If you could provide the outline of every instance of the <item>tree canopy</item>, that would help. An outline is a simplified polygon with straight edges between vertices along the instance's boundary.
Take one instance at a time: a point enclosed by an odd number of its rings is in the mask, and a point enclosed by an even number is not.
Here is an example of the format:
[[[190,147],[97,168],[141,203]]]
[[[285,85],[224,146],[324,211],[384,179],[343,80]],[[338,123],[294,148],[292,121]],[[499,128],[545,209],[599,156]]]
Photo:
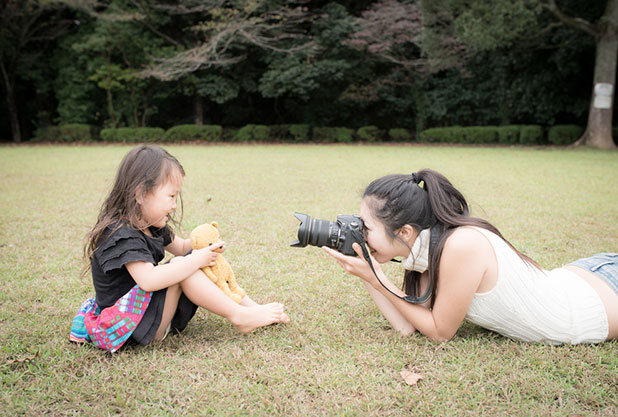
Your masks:
[[[80,122],[101,127],[146,126],[167,128],[184,123],[227,125],[302,123],[319,126],[405,128],[417,132],[428,127],[525,124],[590,126],[595,107],[591,102],[596,84],[615,85],[615,60],[604,65],[614,69],[599,78],[599,38],[616,36],[616,0],[593,0],[584,4],[576,0],[395,0],[334,2],[299,0],[156,0],[7,0],[0,8],[0,70],[3,100],[0,104],[0,139],[18,141],[31,139],[35,128]],[[615,107],[611,95],[611,108],[601,110],[602,123],[610,132]]]

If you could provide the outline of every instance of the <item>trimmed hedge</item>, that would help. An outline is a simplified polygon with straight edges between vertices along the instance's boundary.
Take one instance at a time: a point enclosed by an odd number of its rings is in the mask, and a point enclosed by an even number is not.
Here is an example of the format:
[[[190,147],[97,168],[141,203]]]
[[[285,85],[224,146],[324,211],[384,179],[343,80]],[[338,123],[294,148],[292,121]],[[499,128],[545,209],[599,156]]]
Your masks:
[[[501,126],[497,127],[498,143],[503,144],[520,144],[520,138],[522,126],[520,125],[508,125],[506,126]]]
[[[388,136],[392,141],[399,142],[407,142],[412,140],[413,138],[411,133],[409,130],[402,128],[393,128],[388,130]]]
[[[533,125],[526,125],[522,126],[520,134],[520,144],[527,145],[532,145],[541,144],[543,140],[543,130],[541,126]]]
[[[422,141],[437,143],[456,143],[479,144],[483,144],[496,143],[498,139],[497,127],[492,126],[467,127],[455,126],[454,127],[438,128],[433,128],[422,131],[420,136]]]
[[[356,132],[356,137],[360,140],[366,142],[372,142],[381,141],[384,136],[384,131],[380,129],[376,126],[370,125],[371,126],[366,126],[359,128]]]
[[[282,124],[278,125],[270,125],[270,137],[272,141],[293,142],[305,142],[309,141],[310,137],[310,126],[306,124]]]
[[[460,143],[462,140],[463,134],[460,126],[452,126],[454,127],[436,128],[432,128],[424,130],[420,134],[420,140],[424,142],[437,143]]]
[[[468,127],[457,126],[441,128],[432,128],[421,132],[420,137],[422,141],[433,143],[454,143],[477,144],[490,144],[494,143],[513,144],[535,145],[543,143],[543,130],[541,126],[533,125],[514,125],[510,126],[490,126]]]
[[[44,141],[68,143],[79,142],[91,142],[99,139],[99,129],[94,126],[86,124],[66,124],[68,125],[52,126],[36,129],[34,137],[34,141]]]
[[[314,141],[332,143],[332,142],[345,143],[352,142],[354,139],[354,130],[349,128],[341,127],[314,127],[312,138]]]
[[[584,131],[583,127],[575,125],[557,125],[552,127],[548,131],[548,139],[549,143],[556,145],[568,145],[573,143],[580,138]]]
[[[165,131],[161,128],[148,128],[150,127],[132,128],[125,127],[123,128],[113,128],[103,129],[101,132],[101,138],[103,141],[116,142],[137,143],[144,142],[153,142],[162,141]]]
[[[387,141],[404,142],[415,140],[413,131],[402,128],[393,128],[386,131],[374,125],[364,126],[356,130],[344,127],[312,127],[306,124],[282,124],[269,126],[252,124],[239,128],[216,125],[177,125],[165,131],[160,128],[119,128],[99,130],[96,126],[84,124],[70,124],[36,129],[33,141],[66,142],[87,142],[99,140],[114,142],[136,143],[143,142],[182,142],[201,141],[212,142],[225,141],[248,142],[295,142],[348,143],[356,141],[371,142]],[[564,145],[572,143],[580,137],[584,130],[582,126],[570,125],[557,125],[549,128],[546,133],[542,126],[534,125],[509,125],[505,126],[472,126],[468,127],[456,126],[425,129],[418,135],[418,141],[433,143],[492,144],[496,143],[505,144],[540,145],[545,144]],[[615,141],[618,142],[618,127],[614,127],[612,131]]]
[[[258,141],[262,142],[270,140],[270,130],[269,126],[263,125],[258,125],[250,124],[241,128],[234,134],[233,139],[239,142]]]
[[[478,127],[469,127],[463,128],[464,132],[464,143],[477,144],[486,144],[497,143],[498,139],[497,126],[480,126]]]
[[[292,139],[293,137],[293,142],[305,142],[309,141],[310,137],[310,126],[306,124],[293,124],[289,126],[289,134]]]
[[[165,141],[174,142],[192,141],[199,140],[210,142],[216,142],[221,140],[223,128],[219,125],[179,125],[171,128],[166,131],[163,138]]]

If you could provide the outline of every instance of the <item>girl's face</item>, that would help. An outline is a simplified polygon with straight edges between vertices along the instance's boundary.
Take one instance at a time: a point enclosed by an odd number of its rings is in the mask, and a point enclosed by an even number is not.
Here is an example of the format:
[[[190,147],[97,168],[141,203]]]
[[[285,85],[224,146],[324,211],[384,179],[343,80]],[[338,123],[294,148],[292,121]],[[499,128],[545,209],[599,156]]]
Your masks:
[[[171,213],[177,208],[177,197],[181,189],[183,180],[182,175],[175,175],[163,183],[156,187],[153,191],[142,197],[137,196],[137,201],[141,208],[142,221],[147,225],[162,228],[168,223]]]
[[[409,227],[404,235],[400,236],[409,246],[400,240],[388,234],[383,223],[375,217],[366,198],[362,200],[360,208],[360,215],[365,227],[365,239],[372,255],[380,264],[387,262],[394,258],[399,256],[406,257],[410,254],[410,249],[413,242],[418,234]]]

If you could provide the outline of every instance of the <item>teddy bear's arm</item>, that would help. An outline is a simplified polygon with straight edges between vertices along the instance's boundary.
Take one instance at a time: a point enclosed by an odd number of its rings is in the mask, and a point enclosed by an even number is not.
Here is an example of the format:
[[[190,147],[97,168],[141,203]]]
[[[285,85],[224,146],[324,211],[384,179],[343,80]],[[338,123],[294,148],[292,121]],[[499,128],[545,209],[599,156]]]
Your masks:
[[[203,268],[202,270],[208,278],[212,281],[216,283],[218,282],[218,277],[213,273],[211,268]]]

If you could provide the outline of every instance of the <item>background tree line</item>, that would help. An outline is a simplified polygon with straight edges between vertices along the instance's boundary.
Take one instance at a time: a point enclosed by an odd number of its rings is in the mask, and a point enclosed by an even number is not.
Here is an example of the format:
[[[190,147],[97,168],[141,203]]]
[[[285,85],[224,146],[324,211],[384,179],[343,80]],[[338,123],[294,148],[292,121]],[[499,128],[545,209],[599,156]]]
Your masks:
[[[594,83],[615,83],[618,0],[494,0],[382,0],[378,1],[192,0],[4,0],[0,20],[0,70],[4,99],[0,105],[0,140],[28,141],[38,127],[76,123],[91,124],[102,128],[150,126],[167,129],[180,124],[214,124],[226,126],[300,124],[356,128],[369,125],[404,128],[417,132],[433,127],[529,124],[541,125],[572,124],[603,127],[595,133],[601,147],[612,147],[613,92],[609,110],[595,111],[592,105]]]

